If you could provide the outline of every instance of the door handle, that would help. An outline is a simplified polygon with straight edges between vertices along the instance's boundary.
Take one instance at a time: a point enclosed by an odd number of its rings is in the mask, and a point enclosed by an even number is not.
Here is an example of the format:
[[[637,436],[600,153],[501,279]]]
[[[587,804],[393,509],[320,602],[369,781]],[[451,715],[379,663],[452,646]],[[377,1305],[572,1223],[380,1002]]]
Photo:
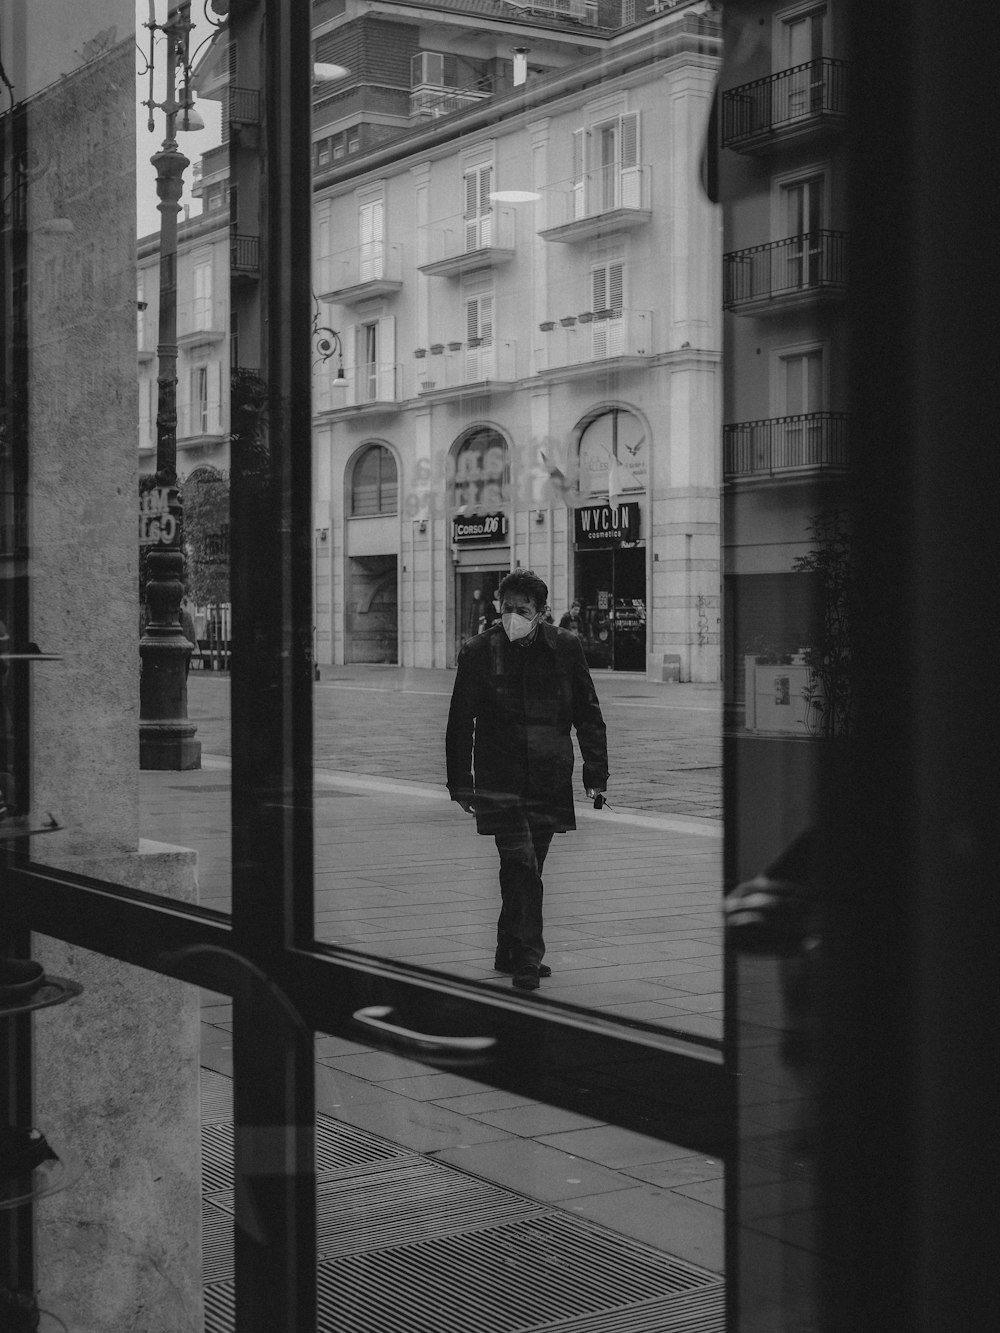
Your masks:
[[[497,1044],[496,1038],[487,1036],[461,1036],[455,1037],[427,1034],[414,1031],[389,1021],[395,1012],[391,1006],[370,1006],[358,1010],[353,1015],[354,1020],[361,1026],[396,1044],[438,1060],[457,1063],[474,1063],[482,1060]]]

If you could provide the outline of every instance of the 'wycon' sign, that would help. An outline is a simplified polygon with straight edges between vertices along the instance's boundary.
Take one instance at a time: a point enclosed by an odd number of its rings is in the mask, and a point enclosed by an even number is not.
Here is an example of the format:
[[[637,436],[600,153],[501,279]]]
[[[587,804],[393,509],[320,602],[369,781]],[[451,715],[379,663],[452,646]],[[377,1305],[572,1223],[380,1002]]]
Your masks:
[[[577,545],[612,544],[636,541],[639,535],[639,505],[637,501],[621,504],[601,504],[579,507],[575,514],[575,537]]]

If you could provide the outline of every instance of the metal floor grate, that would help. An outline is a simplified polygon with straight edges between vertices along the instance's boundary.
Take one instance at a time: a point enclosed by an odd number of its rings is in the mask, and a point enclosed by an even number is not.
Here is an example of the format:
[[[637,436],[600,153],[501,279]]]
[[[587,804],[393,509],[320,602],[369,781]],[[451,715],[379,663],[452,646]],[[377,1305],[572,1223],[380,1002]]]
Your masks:
[[[319,1333],[724,1333],[724,1285],[718,1275],[594,1224],[411,1151],[371,1133],[321,1115],[317,1117]],[[205,1333],[234,1333],[232,1147],[232,1120],[202,1124],[204,1214]],[[231,1080],[207,1069],[203,1073],[203,1118],[231,1113]]]
[[[438,1333],[725,1333],[725,1286],[720,1280],[710,1287],[592,1316],[497,1326],[476,1315],[472,1323],[461,1325],[451,1322],[447,1310],[425,1312],[415,1311],[409,1305],[389,1323],[376,1325],[371,1323],[366,1309],[356,1321],[353,1312],[345,1307],[325,1270],[321,1267],[317,1333],[425,1333],[426,1329]],[[205,1333],[235,1333],[233,1281],[225,1281],[205,1289]]]
[[[411,1152],[368,1132],[319,1115],[316,1124],[316,1167],[318,1174],[330,1173],[412,1156]],[[203,1124],[201,1133],[202,1159],[202,1189],[204,1194],[217,1194],[231,1189],[233,1182],[233,1126],[231,1122]]]
[[[233,1121],[233,1086],[232,1079],[204,1067],[201,1070],[201,1121],[202,1125],[223,1121]]]

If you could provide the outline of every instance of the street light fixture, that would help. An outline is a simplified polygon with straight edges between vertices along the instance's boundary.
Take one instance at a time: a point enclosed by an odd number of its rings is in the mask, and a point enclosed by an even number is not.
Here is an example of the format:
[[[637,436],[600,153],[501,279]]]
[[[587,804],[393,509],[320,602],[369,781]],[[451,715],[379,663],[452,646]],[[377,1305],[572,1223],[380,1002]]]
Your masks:
[[[182,515],[177,476],[177,301],[176,268],[178,218],[184,171],[190,164],[176,143],[177,130],[192,126],[193,97],[190,86],[189,36],[191,31],[190,0],[169,0],[165,24],[156,23],[155,0],[149,0],[149,20],[145,26],[150,30],[148,128],[154,131],[154,110],[165,112],[165,137],[159,151],[152,156],[161,217],[159,255],[158,390],[155,487],[141,498],[140,542],[148,547],[146,594],[149,618],[140,642],[140,769],[187,770],[201,767],[201,746],[194,738],[196,728],[187,717],[187,667],[192,647],[181,629],[179,614],[183,592],[184,558],[182,539]],[[163,102],[154,100],[154,56],[157,31],[166,38],[166,88]]]

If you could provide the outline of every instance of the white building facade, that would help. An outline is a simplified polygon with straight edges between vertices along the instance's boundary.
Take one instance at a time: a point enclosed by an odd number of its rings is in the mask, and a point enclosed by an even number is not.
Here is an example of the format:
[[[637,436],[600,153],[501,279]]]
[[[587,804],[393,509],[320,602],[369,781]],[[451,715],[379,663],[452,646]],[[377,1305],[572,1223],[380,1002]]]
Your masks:
[[[713,683],[720,677],[720,240],[718,215],[698,182],[718,61],[715,24],[694,5],[609,41],[601,53],[562,61],[485,103],[439,119],[317,181],[313,265],[317,312],[314,409],[316,658],[319,663],[392,662],[420,667],[452,666],[462,641],[480,629],[499,578],[516,566],[531,567],[547,581],[555,620],[578,600],[584,646],[592,667]],[[495,55],[498,38],[486,30],[464,38],[466,57]]]

